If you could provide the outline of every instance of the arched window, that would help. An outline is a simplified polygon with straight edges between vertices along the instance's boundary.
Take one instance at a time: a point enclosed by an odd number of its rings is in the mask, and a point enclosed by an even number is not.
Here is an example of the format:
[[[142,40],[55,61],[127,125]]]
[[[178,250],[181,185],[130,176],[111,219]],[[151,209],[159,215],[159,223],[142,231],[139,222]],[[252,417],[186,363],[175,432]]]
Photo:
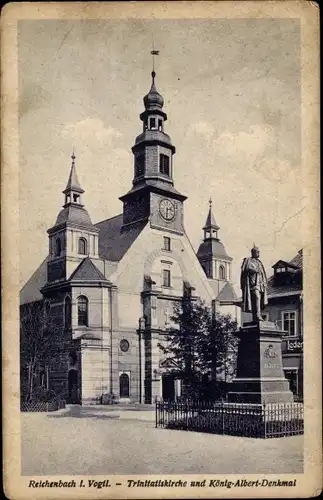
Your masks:
[[[78,309],[78,325],[81,326],[88,326],[88,299],[84,296],[80,296],[77,301]]]
[[[219,278],[222,279],[226,279],[225,272],[225,267],[222,265],[220,265],[219,270]]]
[[[120,376],[119,380],[120,398],[125,398],[129,397],[129,389],[130,383],[128,374],[124,373],[123,372]]]
[[[64,304],[64,322],[65,328],[70,328],[71,324],[71,298],[68,296],[66,296]]]
[[[87,240],[84,238],[79,238],[78,245],[78,253],[82,255],[87,255]]]
[[[57,238],[55,242],[55,256],[60,256],[61,252],[61,242],[60,238]]]

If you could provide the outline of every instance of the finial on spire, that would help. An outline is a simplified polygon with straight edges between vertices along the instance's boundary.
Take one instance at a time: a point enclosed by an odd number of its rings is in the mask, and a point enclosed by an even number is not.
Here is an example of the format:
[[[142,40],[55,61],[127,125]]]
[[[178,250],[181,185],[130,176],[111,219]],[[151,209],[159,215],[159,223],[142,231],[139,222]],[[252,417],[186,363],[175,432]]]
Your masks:
[[[212,199],[210,196],[209,203],[209,207],[211,210],[212,206]]]
[[[75,157],[76,159],[74,151],[74,147],[73,145],[73,150],[71,158],[72,160],[72,167],[75,167]]]

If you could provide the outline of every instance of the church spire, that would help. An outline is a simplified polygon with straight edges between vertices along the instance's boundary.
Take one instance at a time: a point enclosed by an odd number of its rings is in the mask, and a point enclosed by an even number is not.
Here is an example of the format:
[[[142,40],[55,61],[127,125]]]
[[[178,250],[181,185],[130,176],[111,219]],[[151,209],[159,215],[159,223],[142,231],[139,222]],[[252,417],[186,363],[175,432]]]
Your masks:
[[[217,235],[220,228],[217,224],[212,210],[212,200],[210,197],[209,204],[209,209],[206,221],[203,228],[204,232],[204,241],[201,243],[197,252],[197,257],[201,264],[207,277],[213,280],[218,280],[223,283],[226,281],[230,280],[231,274],[231,264],[232,258],[228,255],[224,246]],[[220,289],[216,291],[219,293]]]
[[[205,224],[203,228],[204,232],[204,240],[209,239],[218,239],[218,231],[220,228],[217,224],[214,217],[212,209],[212,200],[210,197],[209,202],[209,210]]]
[[[175,189],[173,175],[173,156],[176,150],[169,135],[165,131],[165,123],[167,116],[163,109],[164,100],[157,90],[156,85],[156,74],[153,62],[153,70],[151,74],[151,88],[143,100],[145,109],[139,116],[142,123],[142,131],[136,138],[132,151],[134,158],[134,171],[132,187],[127,193],[119,198],[123,203],[123,226],[150,220],[151,227],[166,228],[182,234],[183,230],[183,201],[187,198]],[[158,51],[152,50],[152,55],[158,55]]]
[[[73,204],[81,205],[81,195],[85,191],[82,189],[77,176],[75,164],[75,160],[76,158],[74,153],[74,149],[71,157],[72,161],[71,168],[67,184],[63,194],[65,194],[65,206]]]
[[[175,148],[172,143],[170,137],[164,132],[164,126],[167,116],[163,110],[164,102],[163,98],[156,88],[156,74],[153,62],[153,70],[151,74],[152,81],[150,89],[143,99],[145,110],[140,114],[140,118],[143,123],[142,133],[136,137],[135,144],[132,149],[134,156],[134,172],[133,185],[144,184],[151,181],[159,183],[165,187],[173,184],[173,180],[172,157],[175,152]],[[152,55],[158,55],[159,51],[151,50]]]

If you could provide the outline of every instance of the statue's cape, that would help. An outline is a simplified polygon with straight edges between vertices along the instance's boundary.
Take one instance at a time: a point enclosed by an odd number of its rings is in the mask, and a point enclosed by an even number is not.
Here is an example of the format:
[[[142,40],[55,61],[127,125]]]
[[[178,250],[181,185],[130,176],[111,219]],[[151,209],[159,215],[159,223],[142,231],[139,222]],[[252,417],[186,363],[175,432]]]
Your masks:
[[[248,277],[248,272],[250,264],[251,258],[252,257],[248,257],[243,260],[241,268],[241,275],[240,284],[242,292],[242,299],[243,303],[242,306],[242,310],[246,312],[252,312],[251,300],[251,296],[250,285]],[[265,291],[261,298],[262,299],[261,308],[263,308],[268,303],[267,292],[267,278],[265,270],[263,265],[261,261],[259,261],[261,268],[265,285]]]

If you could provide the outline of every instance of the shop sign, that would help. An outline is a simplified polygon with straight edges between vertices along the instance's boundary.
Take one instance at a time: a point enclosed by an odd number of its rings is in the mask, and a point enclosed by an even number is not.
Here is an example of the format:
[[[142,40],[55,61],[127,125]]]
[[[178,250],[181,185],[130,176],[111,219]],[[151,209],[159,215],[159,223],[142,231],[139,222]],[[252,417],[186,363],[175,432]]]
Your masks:
[[[302,352],[303,350],[303,341],[295,340],[287,340],[286,343],[286,350],[289,352]]]

